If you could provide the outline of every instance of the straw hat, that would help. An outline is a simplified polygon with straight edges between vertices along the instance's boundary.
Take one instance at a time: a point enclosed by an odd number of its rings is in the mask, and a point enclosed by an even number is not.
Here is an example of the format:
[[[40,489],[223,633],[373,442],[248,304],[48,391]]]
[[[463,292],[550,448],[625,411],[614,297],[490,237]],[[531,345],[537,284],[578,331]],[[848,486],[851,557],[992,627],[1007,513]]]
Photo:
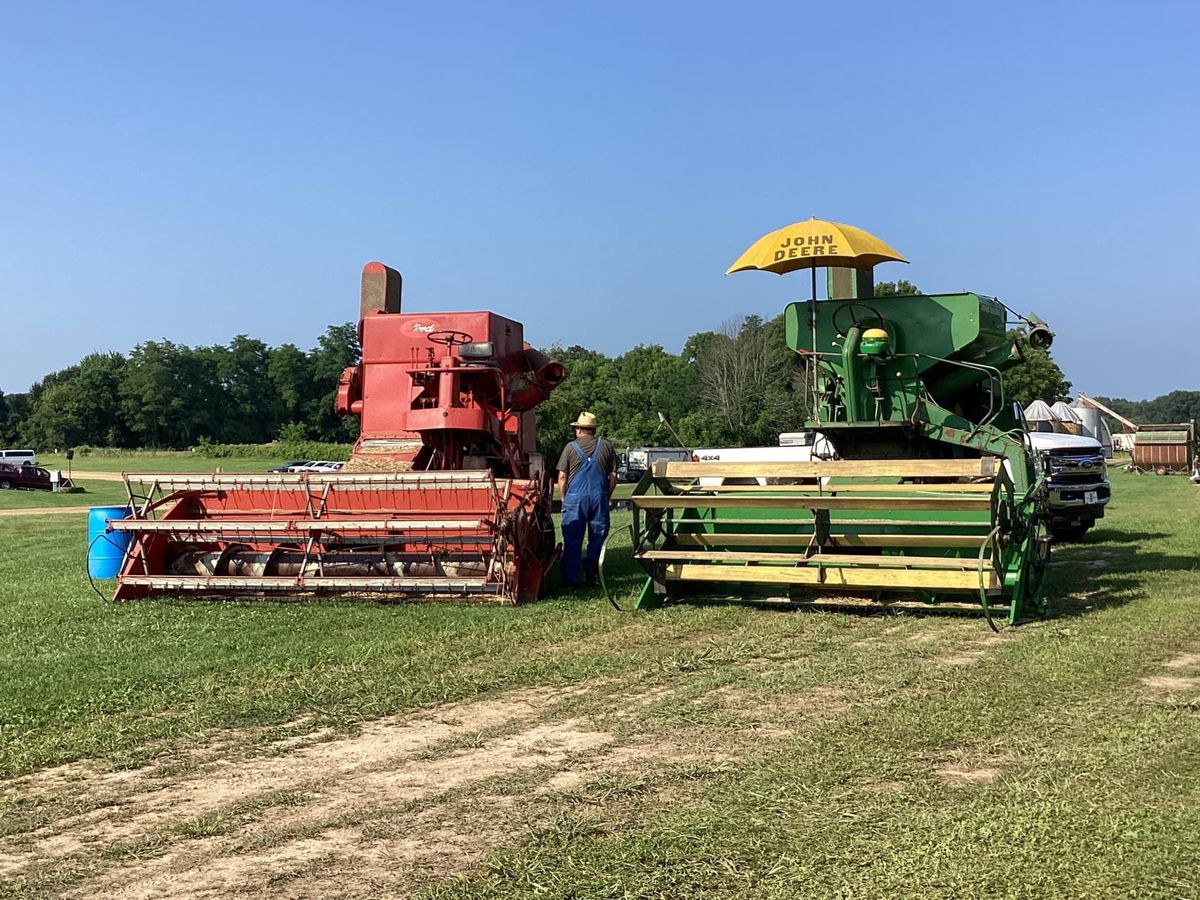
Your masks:
[[[596,415],[588,411],[584,411],[579,414],[577,421],[571,423],[571,427],[578,428],[582,428],[595,430],[598,425],[598,419]]]

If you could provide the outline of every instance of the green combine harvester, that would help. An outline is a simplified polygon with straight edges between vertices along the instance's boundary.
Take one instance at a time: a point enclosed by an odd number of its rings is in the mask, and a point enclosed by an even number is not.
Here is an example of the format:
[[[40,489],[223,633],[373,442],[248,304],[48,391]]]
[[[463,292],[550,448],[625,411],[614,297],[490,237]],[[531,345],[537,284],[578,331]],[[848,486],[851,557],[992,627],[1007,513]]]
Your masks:
[[[1021,362],[1021,351],[1009,333],[1009,310],[997,300],[972,293],[873,297],[872,269],[878,262],[904,259],[884,243],[857,228],[812,220],[767,235],[748,250],[729,271],[813,269],[813,300],[789,304],[785,313],[787,345],[806,359],[812,416],[806,427],[822,434],[837,458],[790,462],[662,462],[637,485],[634,496],[634,554],[649,576],[638,605],[643,608],[695,596],[770,597],[796,603],[981,609],[992,627],[1049,613],[1041,588],[1049,551],[1047,493],[1040,465],[1027,440],[1020,409],[1005,397],[1002,372]],[[1021,324],[1032,346],[1048,347],[1053,335],[1039,319],[1022,317]],[[829,268],[831,293],[847,299],[815,300],[816,267]]]

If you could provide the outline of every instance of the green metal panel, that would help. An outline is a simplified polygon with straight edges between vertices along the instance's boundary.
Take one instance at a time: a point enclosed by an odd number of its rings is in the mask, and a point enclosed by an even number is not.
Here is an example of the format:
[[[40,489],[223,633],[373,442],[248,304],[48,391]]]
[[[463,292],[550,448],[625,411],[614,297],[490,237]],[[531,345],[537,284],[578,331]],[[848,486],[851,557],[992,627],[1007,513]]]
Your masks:
[[[981,356],[1008,342],[1004,309],[997,301],[967,292],[955,294],[903,296],[862,300],[835,300],[790,303],[785,311],[786,340],[790,348],[802,353],[814,351],[811,313],[816,323],[816,352],[823,354],[836,350],[840,343],[839,330],[845,332],[854,319],[866,326],[892,324],[896,342],[896,354],[923,354],[921,372],[937,363],[932,357],[946,358],[961,354],[965,358]]]

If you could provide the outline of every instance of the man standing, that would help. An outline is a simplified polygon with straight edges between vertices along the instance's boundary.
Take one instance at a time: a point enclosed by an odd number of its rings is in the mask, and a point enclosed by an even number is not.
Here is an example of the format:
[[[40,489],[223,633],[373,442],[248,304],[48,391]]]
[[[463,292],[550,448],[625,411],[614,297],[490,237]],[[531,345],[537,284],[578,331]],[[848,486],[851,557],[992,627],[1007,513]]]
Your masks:
[[[561,563],[562,580],[568,586],[580,585],[582,561],[583,575],[589,585],[595,585],[600,552],[609,529],[609,499],[616,485],[617,456],[608,442],[596,436],[598,419],[592,412],[583,411],[572,425],[576,439],[565,446],[557,464],[559,494],[562,499],[562,517],[563,553]],[[585,529],[588,537],[587,559],[581,561],[582,547]]]

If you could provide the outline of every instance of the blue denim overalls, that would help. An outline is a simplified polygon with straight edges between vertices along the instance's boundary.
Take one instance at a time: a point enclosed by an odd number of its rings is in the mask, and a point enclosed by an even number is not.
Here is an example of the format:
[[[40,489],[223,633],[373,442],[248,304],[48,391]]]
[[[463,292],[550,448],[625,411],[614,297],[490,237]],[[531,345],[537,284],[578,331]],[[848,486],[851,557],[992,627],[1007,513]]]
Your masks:
[[[609,475],[602,471],[596,459],[601,447],[601,439],[597,438],[591,457],[585,456],[578,442],[574,440],[570,445],[582,463],[568,484],[563,500],[561,528],[563,537],[563,550],[561,569],[563,581],[569,584],[578,584],[581,578],[580,565],[585,527],[588,534],[588,548],[585,568],[590,583],[597,572],[600,552],[609,528]]]

